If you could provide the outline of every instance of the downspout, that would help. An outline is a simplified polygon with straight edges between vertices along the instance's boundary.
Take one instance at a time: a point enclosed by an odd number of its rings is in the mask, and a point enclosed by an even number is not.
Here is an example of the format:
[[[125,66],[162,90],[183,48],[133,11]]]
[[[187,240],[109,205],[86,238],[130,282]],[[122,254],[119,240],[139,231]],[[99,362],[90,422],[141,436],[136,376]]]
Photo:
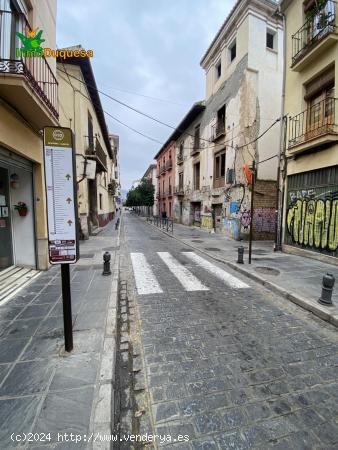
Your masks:
[[[285,101],[285,91],[286,69],[286,45],[287,41],[286,24],[285,15],[282,13],[280,5],[276,13],[283,18],[283,71],[281,112],[281,126],[277,173],[277,193],[276,202],[277,208],[276,215],[275,236],[274,251],[281,251],[282,247],[283,208],[284,198],[284,188],[285,184],[284,175],[283,175],[281,184],[281,173],[285,171],[285,155],[286,141],[287,119],[285,116],[285,109],[284,105]],[[281,160],[283,158],[284,162],[283,171],[281,168]]]

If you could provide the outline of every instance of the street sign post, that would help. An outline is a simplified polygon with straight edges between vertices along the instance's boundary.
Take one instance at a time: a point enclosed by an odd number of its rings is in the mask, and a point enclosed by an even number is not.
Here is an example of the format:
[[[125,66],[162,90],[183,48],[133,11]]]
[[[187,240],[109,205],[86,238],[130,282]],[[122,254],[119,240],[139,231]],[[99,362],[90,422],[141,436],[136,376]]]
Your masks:
[[[69,353],[73,348],[72,321],[71,302],[70,275],[69,264],[77,263],[79,252],[78,248],[76,180],[75,161],[75,154],[73,146],[73,135],[71,129],[59,127],[44,127],[44,161],[47,207],[49,260],[51,264],[61,264],[62,289],[65,343],[65,348]]]

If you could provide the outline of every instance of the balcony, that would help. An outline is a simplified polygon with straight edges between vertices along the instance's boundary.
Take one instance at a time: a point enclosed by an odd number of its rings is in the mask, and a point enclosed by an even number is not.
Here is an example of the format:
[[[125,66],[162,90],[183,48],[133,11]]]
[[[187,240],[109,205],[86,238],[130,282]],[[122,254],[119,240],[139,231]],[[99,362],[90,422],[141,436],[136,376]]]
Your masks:
[[[55,76],[47,62],[45,56],[25,56],[18,54],[17,50],[22,47],[20,39],[15,35],[14,31],[26,35],[31,28],[26,19],[24,14],[10,11],[0,11],[0,96],[22,115],[35,129],[40,130],[43,126],[57,125],[58,113],[58,84]]]
[[[174,190],[174,194],[179,197],[180,196],[184,196],[184,189],[182,185],[178,185],[180,186],[176,186]]]
[[[96,160],[97,164],[96,172],[107,172],[107,156],[102,147],[98,139],[96,137],[94,142],[93,138],[89,140],[87,136],[88,141],[86,150],[85,151],[85,155],[89,157],[91,157]]]
[[[336,32],[336,1],[328,0],[326,3],[319,7],[312,17],[308,19],[305,23],[292,37],[292,63],[291,68],[295,71],[301,71],[305,67],[310,64],[327,48],[338,40],[338,35]]]
[[[170,160],[166,161],[165,168],[165,170],[171,170],[172,168],[172,159],[168,159]]]
[[[327,98],[307,108],[308,109],[293,117],[289,118],[288,131],[288,151],[293,154],[298,153],[317,147],[337,141],[338,137],[336,120],[337,98]]]
[[[218,122],[214,125],[212,126],[212,130],[211,139],[213,143],[222,137],[224,137],[226,133],[225,130],[225,124],[222,120],[222,122]]]
[[[190,155],[193,156],[199,154],[200,150],[200,140],[198,139],[194,139],[193,143],[191,145]]]
[[[160,174],[164,174],[166,170],[166,166],[165,165],[161,165],[163,166],[160,166]]]
[[[180,152],[177,156],[177,165],[178,165],[182,164],[184,160],[183,153],[181,154]]]

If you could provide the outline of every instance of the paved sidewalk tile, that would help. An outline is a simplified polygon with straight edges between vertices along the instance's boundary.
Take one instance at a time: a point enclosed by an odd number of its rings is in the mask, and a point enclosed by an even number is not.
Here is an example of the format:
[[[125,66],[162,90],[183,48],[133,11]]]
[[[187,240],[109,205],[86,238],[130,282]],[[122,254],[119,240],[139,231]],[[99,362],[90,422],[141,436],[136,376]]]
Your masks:
[[[63,319],[60,270],[59,266],[52,267],[20,292],[0,309],[1,336],[0,341],[0,449],[19,447],[19,443],[12,442],[11,433],[35,432],[51,433],[52,442],[46,443],[64,449],[73,447],[65,442],[60,442],[57,446],[56,434],[70,432],[84,434],[89,433],[94,400],[99,386],[98,382],[108,306],[112,283],[112,277],[102,277],[102,256],[105,249],[110,248],[113,268],[117,247],[117,234],[114,223],[110,223],[100,234],[80,244],[80,254],[87,256],[71,267],[72,308],[74,338],[74,351],[70,354],[64,353]],[[76,444],[77,449],[87,447],[83,444]]]

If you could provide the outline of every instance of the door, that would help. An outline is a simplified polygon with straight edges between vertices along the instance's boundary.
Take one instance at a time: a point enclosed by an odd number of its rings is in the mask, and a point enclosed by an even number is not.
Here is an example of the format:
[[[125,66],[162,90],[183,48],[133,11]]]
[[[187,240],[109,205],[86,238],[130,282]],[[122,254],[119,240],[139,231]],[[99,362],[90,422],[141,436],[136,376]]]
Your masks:
[[[0,167],[0,271],[12,265],[13,265],[13,245],[12,240],[11,221],[9,191],[9,173],[7,168]]]

